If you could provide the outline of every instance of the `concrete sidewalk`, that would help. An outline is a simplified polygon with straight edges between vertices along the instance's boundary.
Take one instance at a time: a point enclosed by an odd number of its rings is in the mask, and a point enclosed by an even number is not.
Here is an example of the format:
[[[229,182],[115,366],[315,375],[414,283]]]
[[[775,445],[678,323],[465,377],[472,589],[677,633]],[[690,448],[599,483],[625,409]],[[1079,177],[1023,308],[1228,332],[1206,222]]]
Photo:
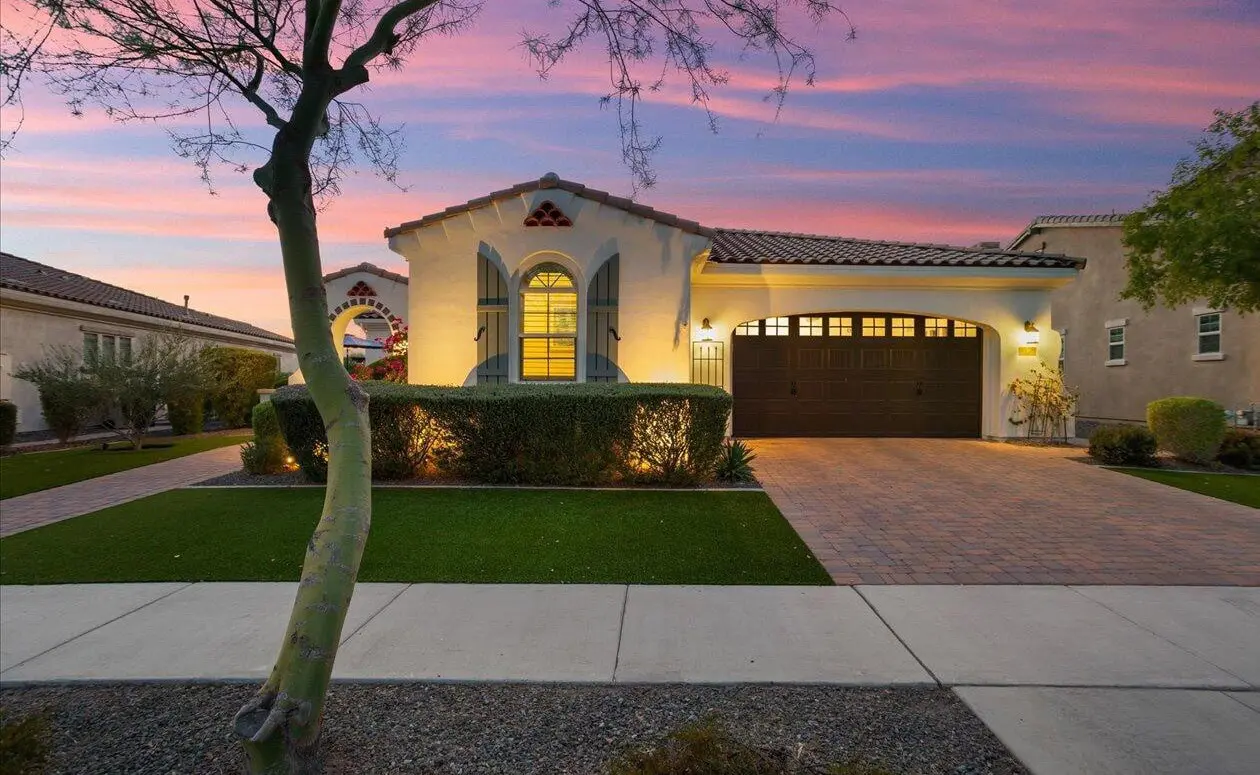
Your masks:
[[[239,444],[181,457],[3,500],[0,504],[0,538],[44,525],[68,519],[239,470],[241,465]]]
[[[665,586],[360,584],[350,611],[334,677],[351,680],[453,680],[648,683],[816,683],[883,686],[950,685],[1037,775],[1057,773],[1252,773],[1260,752],[1260,588],[1218,587],[890,586],[828,587],[671,587]],[[293,583],[174,583],[0,587],[0,682],[172,679],[183,680],[263,679],[275,656],[296,587]]]

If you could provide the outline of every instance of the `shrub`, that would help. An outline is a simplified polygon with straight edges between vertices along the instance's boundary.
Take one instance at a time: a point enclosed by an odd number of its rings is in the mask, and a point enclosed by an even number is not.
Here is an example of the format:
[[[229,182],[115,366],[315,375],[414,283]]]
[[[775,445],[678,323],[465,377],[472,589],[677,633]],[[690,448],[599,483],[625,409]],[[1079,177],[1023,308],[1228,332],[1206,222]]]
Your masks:
[[[742,483],[755,481],[754,472],[751,462],[756,458],[756,454],[751,451],[743,441],[736,439],[730,439],[723,444],[715,470],[716,478],[721,481]]]
[[[210,382],[210,402],[215,415],[228,427],[243,427],[249,424],[251,408],[258,402],[257,390],[273,388],[277,381],[277,361],[274,355],[262,351],[230,347],[210,347],[203,351]]]
[[[1104,425],[1097,428],[1089,439],[1089,455],[1104,463],[1112,465],[1134,465],[1143,466],[1153,464],[1157,445],[1155,437],[1146,427],[1131,425]]]
[[[1057,368],[1049,366],[1043,362],[1029,372],[1028,376],[1014,379],[1008,387],[1015,402],[1016,411],[1010,420],[1013,425],[1026,425],[1026,435],[1030,438],[1054,439],[1058,434],[1066,438],[1067,421],[1075,412],[1079,397],[1079,391],[1064,384],[1062,372]]]
[[[63,444],[70,441],[101,416],[106,399],[97,382],[82,365],[80,353],[70,348],[52,348],[41,361],[25,366],[14,372],[14,376],[35,385],[38,389],[42,413],[46,422]]]
[[[193,392],[175,398],[169,399],[167,403],[168,417],[174,435],[184,435],[199,434],[204,430],[205,410],[205,394]]]
[[[288,470],[290,453],[281,431],[275,408],[271,402],[262,402],[255,406],[251,413],[251,422],[254,433],[254,439],[242,446],[241,453],[242,465],[246,472],[254,475],[277,474]]]
[[[732,399],[724,391],[706,386],[596,383],[569,385],[485,385],[452,389],[365,381],[372,427],[373,473],[380,478],[406,477],[429,467],[441,473],[480,482],[544,484],[599,484],[621,477],[632,481],[690,483],[711,479],[719,454]],[[319,481],[324,473],[326,444],[323,425],[304,385],[279,389],[273,399],[284,436],[307,475]]]
[[[1216,459],[1221,463],[1243,469],[1260,469],[1260,432],[1235,429],[1227,430]]]
[[[138,449],[142,447],[144,437],[154,422],[160,406],[198,392],[203,387],[204,373],[202,361],[191,340],[179,334],[162,334],[145,337],[140,346],[129,358],[92,358],[84,368],[98,387],[109,410],[108,426]]]
[[[1186,461],[1203,464],[1213,461],[1224,439],[1226,424],[1224,410],[1221,405],[1206,399],[1190,397],[1170,397],[1151,402],[1147,407],[1147,422],[1157,441],[1159,447]]]
[[[49,741],[51,734],[48,720],[40,715],[31,715],[16,721],[8,718],[6,713],[0,711],[0,772],[4,775],[39,775],[47,770],[50,751]]]
[[[16,435],[17,413],[17,406],[8,400],[0,400],[0,449],[6,448],[13,443]]]

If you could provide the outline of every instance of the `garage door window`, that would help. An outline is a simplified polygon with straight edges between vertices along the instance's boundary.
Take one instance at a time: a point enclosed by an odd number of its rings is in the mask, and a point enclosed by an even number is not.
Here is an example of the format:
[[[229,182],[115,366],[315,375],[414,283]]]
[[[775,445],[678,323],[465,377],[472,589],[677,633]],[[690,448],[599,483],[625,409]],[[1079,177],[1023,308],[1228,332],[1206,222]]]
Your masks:
[[[828,320],[828,335],[834,337],[849,337],[853,336],[853,319],[850,317],[830,317]]]
[[[909,318],[898,317],[892,318],[891,331],[892,337],[913,337],[915,334],[915,322],[914,318]]]
[[[947,337],[949,334],[949,319],[945,318],[927,318],[925,321],[925,336],[930,337]]]
[[[760,334],[760,321],[753,321],[751,322],[742,323],[735,327],[735,334],[743,336],[755,336]]]
[[[975,338],[978,334],[978,329],[976,325],[961,321],[954,321],[954,337]]]
[[[789,336],[790,321],[788,317],[774,317],[765,319],[765,336]]]
[[[823,317],[801,317],[799,325],[799,335],[809,337],[819,337],[823,335]]]
[[[864,317],[862,320],[862,335],[865,337],[882,337],[886,336],[886,319],[882,317]]]

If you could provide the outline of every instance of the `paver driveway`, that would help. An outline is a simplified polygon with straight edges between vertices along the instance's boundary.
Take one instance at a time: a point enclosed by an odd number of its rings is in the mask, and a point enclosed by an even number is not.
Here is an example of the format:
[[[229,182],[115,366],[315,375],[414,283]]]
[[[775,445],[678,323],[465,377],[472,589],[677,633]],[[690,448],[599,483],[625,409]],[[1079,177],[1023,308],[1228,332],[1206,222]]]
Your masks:
[[[1226,585],[1260,585],[1260,511],[1074,461],[1084,450],[1034,447],[970,440],[902,439],[763,439],[750,442],[758,457],[755,465],[766,490],[838,583],[982,583]]]

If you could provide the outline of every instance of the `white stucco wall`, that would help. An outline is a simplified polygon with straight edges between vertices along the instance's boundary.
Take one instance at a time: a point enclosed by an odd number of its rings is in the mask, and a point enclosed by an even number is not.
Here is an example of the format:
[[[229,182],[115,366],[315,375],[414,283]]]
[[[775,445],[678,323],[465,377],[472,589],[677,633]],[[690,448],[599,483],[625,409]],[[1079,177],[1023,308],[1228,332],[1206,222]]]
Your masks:
[[[553,260],[570,270],[578,287],[580,308],[584,309],[590,280],[611,256],[620,255],[618,366],[629,381],[685,381],[689,375],[689,270],[692,258],[706,247],[708,239],[555,189],[546,189],[509,199],[390,238],[390,247],[410,261],[409,335],[409,378],[413,383],[459,385],[475,383],[477,316],[477,255],[487,255],[505,274],[510,298],[516,299],[522,277],[537,264]],[[539,204],[549,200],[575,222],[573,227],[525,227],[522,222]],[[518,314],[509,314],[510,380],[518,378]],[[585,380],[586,325],[578,325],[578,381]]]
[[[81,350],[85,331],[133,337],[137,348],[145,336],[158,332],[183,331],[200,344],[244,347],[270,353],[279,358],[281,371],[294,371],[297,367],[296,355],[291,345],[195,326],[181,326],[176,322],[18,292],[6,290],[0,295],[0,351],[4,356],[4,367],[11,372],[42,358],[49,346],[65,346]],[[47,429],[43,419],[35,386],[6,374],[0,377],[0,396],[17,404],[19,433]]]

